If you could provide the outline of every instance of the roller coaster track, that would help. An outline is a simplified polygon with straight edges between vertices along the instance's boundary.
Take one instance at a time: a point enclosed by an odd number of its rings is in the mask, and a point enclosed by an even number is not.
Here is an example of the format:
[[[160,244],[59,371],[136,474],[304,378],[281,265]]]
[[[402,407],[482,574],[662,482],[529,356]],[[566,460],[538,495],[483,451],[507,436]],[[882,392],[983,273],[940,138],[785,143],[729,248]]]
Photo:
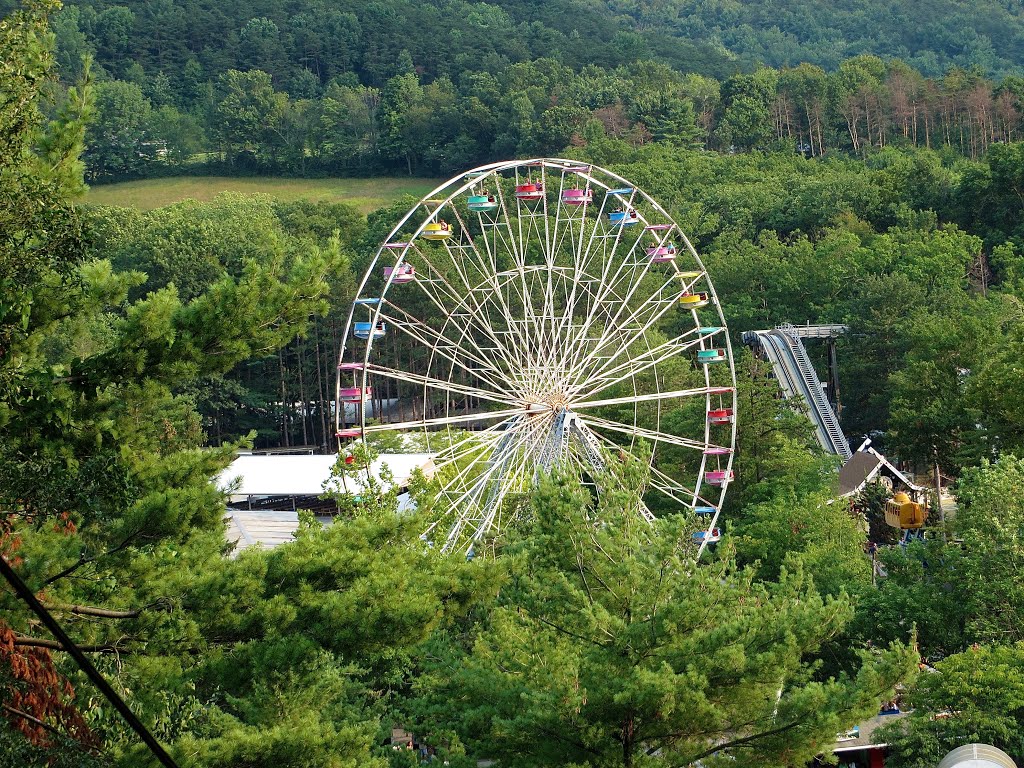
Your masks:
[[[816,437],[825,450],[840,456],[846,462],[852,455],[848,442],[839,426],[838,418],[827,397],[817,374],[811,364],[802,341],[802,337],[815,337],[802,328],[798,329],[784,326],[773,330],[744,332],[743,341],[752,346],[759,345],[772,366],[784,397],[788,399],[798,397],[802,399],[816,432]],[[829,327],[826,333],[823,326],[821,337],[839,334],[841,326]]]

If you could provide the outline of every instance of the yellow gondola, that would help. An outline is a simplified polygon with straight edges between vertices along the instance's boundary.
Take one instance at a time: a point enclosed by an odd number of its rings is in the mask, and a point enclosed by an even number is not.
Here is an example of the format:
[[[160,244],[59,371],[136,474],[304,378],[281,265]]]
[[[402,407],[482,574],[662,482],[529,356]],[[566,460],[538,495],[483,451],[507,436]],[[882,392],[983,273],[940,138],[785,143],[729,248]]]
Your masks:
[[[452,234],[452,230],[450,226],[447,222],[442,220],[438,222],[433,222],[426,224],[423,230],[422,235],[425,239],[433,241],[441,241],[450,238]]]
[[[929,510],[926,505],[912,501],[906,493],[897,492],[892,499],[886,502],[885,513],[885,519],[888,526],[903,530],[916,530],[923,527],[927,519]]]
[[[697,308],[705,306],[710,303],[710,298],[707,292],[702,292],[698,293],[684,293],[679,298],[679,303],[689,309]]]

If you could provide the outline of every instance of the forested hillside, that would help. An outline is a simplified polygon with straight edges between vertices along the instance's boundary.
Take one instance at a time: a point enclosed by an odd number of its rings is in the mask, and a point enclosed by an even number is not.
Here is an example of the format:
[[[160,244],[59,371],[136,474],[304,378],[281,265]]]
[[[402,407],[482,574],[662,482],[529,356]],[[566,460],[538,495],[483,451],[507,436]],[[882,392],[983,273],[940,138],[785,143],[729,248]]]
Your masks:
[[[752,0],[677,0],[669,2],[631,2],[627,0],[611,0],[607,6],[635,21],[639,29],[660,29],[682,39],[715,41],[742,60],[761,62],[773,67],[792,66],[806,61],[831,69],[847,58],[864,53],[901,59],[928,76],[940,76],[951,66],[976,69],[988,74],[1004,75],[1018,72],[1024,56],[1024,12],[1019,4],[986,0],[911,0],[896,3],[871,0],[841,4],[824,0],[781,0],[769,3]]]
[[[81,1],[68,4],[54,22],[62,80],[69,85],[81,78],[83,56],[93,55],[98,109],[86,158],[91,181],[180,172],[268,172],[294,175],[445,174],[461,168],[511,156],[559,154],[567,145],[583,146],[603,134],[641,145],[655,140],[721,151],[777,149],[813,156],[837,152],[863,155],[886,145],[943,148],[975,158],[993,143],[1014,141],[1021,135],[1024,92],[1021,14],[1004,8],[953,3],[863,4],[848,12],[799,3],[605,5],[572,0],[543,3],[412,2],[245,4],[177,1],[110,3]]]
[[[1024,61],[1024,13],[1018,4],[984,0],[916,0],[895,4],[875,0],[846,5],[810,0],[720,2],[713,0],[670,0],[663,2],[576,0],[480,2],[441,0],[419,3],[397,0],[370,3],[305,1],[244,3],[205,0],[75,0],[68,5],[79,8],[78,27],[98,49],[101,61],[117,77],[134,61],[150,72],[178,70],[193,56],[215,76],[229,68],[262,68],[284,81],[305,67],[325,81],[350,69],[368,84],[379,86],[395,72],[396,55],[404,49],[428,76],[454,75],[537,57],[553,57],[576,69],[588,63],[608,68],[652,55],[682,70],[718,77],[760,63],[777,68],[807,62],[834,70],[843,60],[862,53],[902,59],[929,77],[943,75],[951,65],[999,76],[1014,72]],[[0,8],[13,6],[12,0],[3,0]]]
[[[805,767],[898,692],[909,715],[880,732],[895,768],[930,768],[965,739],[989,741],[1023,759],[1024,564],[1024,150],[1016,10],[979,4],[858,4],[859,11],[806,4],[602,5],[584,2],[404,4],[75,3],[35,0],[0,24],[0,553],[183,768],[412,768],[421,755],[388,745],[394,727],[410,728],[434,763],[469,768],[486,758],[505,768]],[[85,181],[183,171],[439,174],[497,157],[551,153],[607,167],[654,195],[699,250],[734,339],[737,405],[734,477],[720,511],[721,538],[697,560],[689,510],[639,523],[649,467],[614,442],[591,490],[557,471],[509,502],[521,521],[486,543],[497,556],[449,556],[423,540],[444,513],[427,477],[410,482],[417,507],[399,512],[397,489],[370,488],[357,496],[329,483],[322,506],[338,505],[330,527],[303,512],[292,543],[238,551],[225,541],[226,495],[215,479],[246,448],[338,451],[333,399],[341,335],[361,277],[411,198],[365,216],[349,206],[234,194],[147,210],[81,205]],[[137,737],[14,592],[0,588],[0,768],[123,768],[153,764]],[[865,435],[908,470],[939,470],[953,482],[959,507],[902,547],[883,512],[892,489],[872,484],[852,503],[837,496],[836,459],[819,451],[804,413],[782,398],[769,366],[742,348],[738,333],[782,323],[848,323],[838,347],[844,430],[855,444]],[[389,337],[375,349],[421,372],[430,344]],[[356,472],[398,439],[386,432],[351,449]],[[670,353],[665,389],[690,379],[698,368],[688,353]],[[972,65],[986,38],[999,53],[984,72],[946,65]],[[690,413],[665,405],[664,428],[683,435]],[[655,466],[675,476],[686,465],[680,445]],[[605,219],[579,208],[589,227]]]

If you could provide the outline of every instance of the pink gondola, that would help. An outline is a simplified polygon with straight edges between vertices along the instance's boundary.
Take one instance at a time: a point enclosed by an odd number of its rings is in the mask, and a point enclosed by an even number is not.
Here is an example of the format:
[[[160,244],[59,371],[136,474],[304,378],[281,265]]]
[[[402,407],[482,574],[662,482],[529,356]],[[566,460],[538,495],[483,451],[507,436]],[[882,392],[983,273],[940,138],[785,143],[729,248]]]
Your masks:
[[[676,256],[676,251],[675,246],[670,243],[665,245],[648,247],[646,250],[647,255],[651,258],[652,263],[665,263],[672,262]]]
[[[705,472],[705,481],[708,485],[715,486],[723,486],[734,479],[734,472],[731,470],[713,470]]]
[[[360,388],[362,387],[348,387],[344,388],[340,388],[338,394],[339,400],[346,402],[359,402],[372,397],[372,387]]]
[[[358,438],[362,436],[362,430],[358,427],[339,429],[336,433],[336,437],[340,439],[347,439]]]
[[[725,447],[712,446],[707,448],[703,451],[704,455],[711,456],[717,456],[728,455],[733,451],[729,448]]]
[[[566,189],[562,191],[561,198],[562,202],[567,205],[578,206],[592,202],[592,192],[588,189]]]
[[[412,282],[415,278],[415,269],[413,265],[404,263],[396,267],[384,267],[384,279],[391,279],[392,284],[402,284]]]

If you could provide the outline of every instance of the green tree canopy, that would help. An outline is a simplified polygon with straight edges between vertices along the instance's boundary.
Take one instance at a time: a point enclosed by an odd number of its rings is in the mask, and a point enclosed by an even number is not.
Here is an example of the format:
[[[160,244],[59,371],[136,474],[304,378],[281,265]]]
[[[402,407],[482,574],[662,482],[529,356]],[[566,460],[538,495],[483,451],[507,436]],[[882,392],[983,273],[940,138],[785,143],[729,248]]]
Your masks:
[[[427,728],[447,723],[483,757],[495,757],[508,766],[682,766],[717,756],[739,765],[803,765],[833,740],[836,732],[877,710],[878,697],[906,675],[912,659],[908,649],[898,647],[863,661],[856,677],[813,681],[806,659],[847,624],[852,612],[844,597],[821,598],[801,571],[784,572],[777,583],[759,583],[752,571],[737,569],[728,556],[696,564],[683,519],[662,520],[652,529],[634,512],[642,479],[635,467],[613,468],[595,506],[590,493],[567,480],[545,480],[533,502],[534,525],[509,560],[509,579],[497,604],[459,652],[457,643],[445,644],[423,685]]]

